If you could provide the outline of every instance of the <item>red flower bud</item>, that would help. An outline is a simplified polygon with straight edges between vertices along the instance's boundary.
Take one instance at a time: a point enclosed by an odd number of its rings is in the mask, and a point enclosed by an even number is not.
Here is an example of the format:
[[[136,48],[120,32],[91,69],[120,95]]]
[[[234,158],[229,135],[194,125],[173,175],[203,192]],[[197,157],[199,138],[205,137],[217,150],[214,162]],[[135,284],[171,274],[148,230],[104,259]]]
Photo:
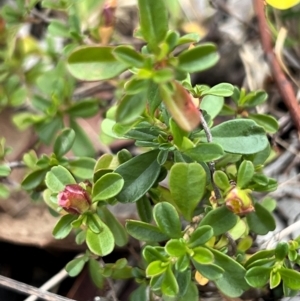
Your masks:
[[[58,204],[67,212],[71,214],[77,215],[81,214],[85,212],[89,209],[91,204],[91,200],[89,195],[86,190],[85,190],[78,184],[69,184],[71,185],[66,185],[65,189],[61,192],[58,195]]]
[[[252,201],[249,195],[250,190],[243,190],[236,187],[235,187],[231,190],[230,190],[225,199],[225,203],[228,209],[232,211],[232,212],[236,214],[241,215],[254,211],[254,207],[253,206]]]

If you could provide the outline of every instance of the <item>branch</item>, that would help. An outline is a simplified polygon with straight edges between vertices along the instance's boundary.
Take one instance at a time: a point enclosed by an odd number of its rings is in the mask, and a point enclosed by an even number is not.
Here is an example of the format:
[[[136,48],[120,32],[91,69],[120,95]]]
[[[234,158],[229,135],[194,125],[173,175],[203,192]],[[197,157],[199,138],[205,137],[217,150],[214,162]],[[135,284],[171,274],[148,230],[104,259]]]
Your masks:
[[[215,171],[215,164],[212,160],[210,163],[209,161],[209,167],[211,175],[211,179],[215,195],[216,199],[221,199],[222,196],[220,191],[219,189],[214,182],[213,177],[213,175]],[[200,121],[205,133],[207,140],[207,142],[211,143],[213,140],[209,127],[203,115],[201,109],[200,111]]]
[[[37,296],[42,299],[48,301],[76,301],[76,300],[63,297],[56,294],[52,293],[42,290],[30,285],[8,278],[4,276],[0,275],[0,286],[2,286],[10,289],[15,291],[22,292],[28,295],[33,295]]]
[[[261,40],[262,47],[266,55],[267,61],[271,70],[274,80],[277,86],[281,96],[284,102],[287,107],[292,119],[295,126],[298,132],[298,135],[300,135],[300,108],[295,95],[291,82],[288,80],[280,66],[280,65],[273,50],[272,40],[271,33],[266,20],[264,8],[264,4],[262,0],[253,0],[254,7],[258,20],[259,29]]]
[[[64,268],[42,285],[42,286],[38,289],[47,291],[63,281],[63,280],[69,276],[65,269],[66,268]],[[30,296],[23,301],[35,301],[39,298],[36,294],[35,296]]]

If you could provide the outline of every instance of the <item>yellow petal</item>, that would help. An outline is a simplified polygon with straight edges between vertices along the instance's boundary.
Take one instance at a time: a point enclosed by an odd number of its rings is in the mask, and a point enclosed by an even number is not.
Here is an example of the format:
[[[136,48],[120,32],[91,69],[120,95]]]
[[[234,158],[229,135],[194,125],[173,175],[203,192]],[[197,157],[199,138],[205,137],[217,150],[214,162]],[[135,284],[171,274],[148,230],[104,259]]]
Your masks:
[[[266,0],[267,3],[275,8],[283,10],[290,8],[300,3],[300,0]]]
[[[196,270],[195,279],[199,285],[200,284],[202,286],[206,285],[209,281],[209,280],[202,275],[197,271]]]

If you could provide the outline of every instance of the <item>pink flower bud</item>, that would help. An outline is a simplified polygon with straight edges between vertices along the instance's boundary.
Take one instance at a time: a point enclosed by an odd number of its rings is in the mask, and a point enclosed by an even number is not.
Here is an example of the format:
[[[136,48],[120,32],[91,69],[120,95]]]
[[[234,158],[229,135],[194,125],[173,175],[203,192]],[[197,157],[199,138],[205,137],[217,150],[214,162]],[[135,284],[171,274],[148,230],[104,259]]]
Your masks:
[[[240,215],[246,214],[251,212],[255,210],[253,206],[252,201],[249,195],[249,190],[244,190],[237,188],[239,187],[234,187],[234,188],[230,190],[225,199],[225,203],[228,209],[232,211],[234,213]]]
[[[85,190],[78,184],[68,184],[70,185],[66,185],[65,189],[61,192],[58,195],[58,204],[67,212],[71,214],[77,215],[81,214],[85,212],[89,209],[91,204],[91,200],[89,195],[86,190]]]

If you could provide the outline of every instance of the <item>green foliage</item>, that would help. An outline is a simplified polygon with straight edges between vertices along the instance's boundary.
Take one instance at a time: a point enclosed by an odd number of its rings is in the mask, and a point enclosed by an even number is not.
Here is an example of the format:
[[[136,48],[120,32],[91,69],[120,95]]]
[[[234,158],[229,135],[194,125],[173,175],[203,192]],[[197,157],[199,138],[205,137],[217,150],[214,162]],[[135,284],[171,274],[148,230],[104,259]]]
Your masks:
[[[272,149],[267,136],[279,130],[275,117],[255,112],[256,107],[266,101],[268,96],[264,91],[247,91],[224,82],[211,87],[199,84],[192,87],[191,73],[204,71],[218,63],[219,55],[215,45],[211,43],[201,43],[198,35],[192,33],[181,36],[176,30],[169,30],[168,12],[176,10],[172,1],[138,0],[139,26],[134,34],[146,43],[140,51],[131,46],[115,41],[109,46],[102,42],[101,30],[106,21],[103,13],[96,25],[86,24],[86,17],[93,13],[100,1],[46,0],[40,2],[43,8],[64,12],[65,20],[51,19],[47,28],[47,50],[41,48],[36,41],[11,34],[16,26],[27,20],[37,0],[4,5],[0,13],[6,23],[0,72],[0,109],[11,106],[17,109],[13,120],[19,129],[33,128],[41,144],[52,146],[52,153],[38,155],[32,149],[22,156],[27,171],[20,186],[36,199],[41,195],[52,213],[59,217],[52,233],[56,239],[64,239],[74,230],[76,243],[87,245],[86,254],[67,263],[66,269],[70,276],[77,277],[87,262],[91,277],[96,285],[102,289],[106,278],[119,279],[133,278],[140,286],[131,294],[130,301],[160,299],[168,301],[199,300],[197,275],[208,281],[212,281],[223,294],[231,298],[239,297],[251,288],[264,288],[268,285],[271,290],[282,284],[284,293],[288,296],[300,289],[300,273],[295,269],[300,262],[298,240],[278,243],[274,249],[257,251],[254,255],[249,253],[255,235],[264,235],[276,228],[272,212],[277,205],[273,199],[263,197],[260,203],[257,195],[275,190],[278,182],[263,174],[263,168],[267,163]],[[100,140],[105,144],[121,139],[134,141],[137,152],[133,155],[127,148],[114,153],[105,153],[98,157],[92,141],[81,125],[81,120],[99,114],[101,108],[102,117]],[[117,247],[126,247],[130,237],[143,242],[142,258],[137,267],[131,267],[123,257],[113,263],[105,263],[102,258],[111,253]],[[105,82],[107,80],[116,88],[114,96],[117,101],[111,106],[94,95],[82,96],[74,88],[87,81]],[[9,151],[2,138],[0,144],[0,198],[7,198],[10,192],[4,179],[10,177],[11,167],[6,158]],[[139,219],[130,218],[122,225],[110,208],[118,203],[135,203]],[[24,63],[33,52],[40,59],[36,65],[25,71]],[[77,202],[86,201],[84,210],[70,210],[65,204]],[[63,38],[67,46],[58,53],[54,46],[56,37]],[[70,183],[77,188],[67,199],[62,199],[62,193]],[[226,115],[227,121],[216,123],[216,117]],[[25,111],[24,102],[31,108]],[[84,45],[88,39],[92,45]],[[233,100],[229,106],[227,98]],[[101,264],[96,260],[101,256]]]

